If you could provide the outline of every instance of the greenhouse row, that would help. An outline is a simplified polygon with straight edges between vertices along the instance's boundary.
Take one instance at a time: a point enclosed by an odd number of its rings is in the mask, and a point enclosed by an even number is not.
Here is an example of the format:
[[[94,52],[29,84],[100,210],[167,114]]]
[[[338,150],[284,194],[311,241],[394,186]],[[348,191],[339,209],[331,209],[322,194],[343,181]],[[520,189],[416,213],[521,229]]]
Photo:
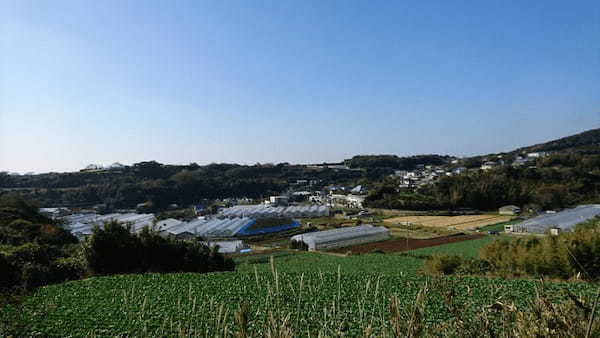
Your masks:
[[[255,221],[250,218],[245,217],[243,218],[220,219],[216,218],[208,219],[198,219],[188,222],[183,222],[170,227],[157,229],[166,235],[174,236],[180,238],[205,237],[233,237],[241,230],[252,225]]]
[[[589,205],[581,205],[575,208],[565,210],[555,213],[546,213],[523,222],[513,227],[516,232],[538,233],[542,234],[553,228],[563,231],[570,231],[574,229],[577,224],[587,221],[599,215],[600,215],[600,204],[593,204]]]
[[[288,207],[277,207],[266,205],[239,205],[224,209],[219,212],[218,217],[222,218],[235,217],[266,218],[271,217],[275,218],[280,217],[290,218],[313,217],[325,217],[329,215],[329,207],[322,205],[290,206]]]
[[[154,224],[155,216],[152,214],[120,213],[101,215],[91,213],[89,214],[76,214],[65,217],[66,227],[71,233],[79,238],[90,235],[94,226],[103,227],[106,222],[114,221],[130,224],[132,232],[139,232],[145,227],[150,227]]]
[[[131,226],[131,232],[140,232],[144,227],[148,227],[157,231],[164,236],[171,236],[179,238],[193,238],[197,237],[216,238],[221,238],[239,236],[252,236],[290,230],[299,227],[300,222],[288,219],[284,222],[267,226],[252,227],[258,221],[248,217],[216,218],[208,218],[196,219],[186,222],[171,218],[158,221],[155,221],[154,214],[143,214],[127,213],[125,214],[111,214],[107,215],[87,214],[78,214],[69,216],[65,218],[66,224],[65,228],[77,237],[81,239],[92,234],[92,230],[95,226],[104,227],[105,223],[112,221],[116,221]]]
[[[303,245],[306,249],[311,251],[318,250],[338,248],[360,244],[384,240],[390,238],[389,230],[384,227],[377,227],[368,224],[364,225],[356,226],[323,231],[313,232],[292,236],[291,241],[296,243],[296,247],[300,247]]]

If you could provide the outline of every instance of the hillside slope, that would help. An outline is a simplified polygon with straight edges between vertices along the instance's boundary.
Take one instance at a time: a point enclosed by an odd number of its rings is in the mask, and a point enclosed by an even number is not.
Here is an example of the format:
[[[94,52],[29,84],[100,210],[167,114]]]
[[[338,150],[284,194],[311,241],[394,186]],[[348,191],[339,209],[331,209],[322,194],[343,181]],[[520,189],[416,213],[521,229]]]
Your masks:
[[[591,153],[600,153],[600,128],[597,128],[573,135],[543,143],[520,148],[514,151],[520,153],[548,151]]]

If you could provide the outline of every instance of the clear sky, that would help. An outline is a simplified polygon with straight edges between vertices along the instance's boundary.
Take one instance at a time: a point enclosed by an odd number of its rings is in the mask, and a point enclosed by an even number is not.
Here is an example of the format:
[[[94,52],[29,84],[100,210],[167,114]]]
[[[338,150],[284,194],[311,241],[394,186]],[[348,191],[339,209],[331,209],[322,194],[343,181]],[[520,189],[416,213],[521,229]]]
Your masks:
[[[257,162],[286,162],[297,163],[338,161],[356,154],[399,154],[439,153],[459,156],[504,151],[600,127],[600,1],[352,1],[348,0],[284,1],[41,1],[0,1],[0,170],[23,172],[72,171],[91,163],[108,164],[117,161],[126,164],[153,159],[164,163]]]

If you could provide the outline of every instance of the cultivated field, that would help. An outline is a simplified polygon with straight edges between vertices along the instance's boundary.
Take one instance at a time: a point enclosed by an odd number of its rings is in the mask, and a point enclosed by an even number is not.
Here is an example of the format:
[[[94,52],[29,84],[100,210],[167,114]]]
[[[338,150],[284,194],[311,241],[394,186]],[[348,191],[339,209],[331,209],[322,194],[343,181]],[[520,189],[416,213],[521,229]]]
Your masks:
[[[408,224],[416,226],[443,228],[451,227],[458,230],[472,230],[489,225],[508,221],[512,218],[511,216],[489,215],[464,215],[462,216],[402,216],[385,219],[383,222],[389,225],[403,225]]]
[[[375,250],[381,251],[386,253],[399,252],[431,247],[442,247],[446,244],[459,242],[470,241],[484,237],[491,237],[489,236],[476,234],[474,235],[463,235],[447,236],[428,239],[400,238],[377,242],[363,244],[347,247],[331,250],[331,252],[344,253],[349,251],[353,253],[369,253]]]
[[[250,264],[235,272],[204,274],[148,274],[99,277],[43,287],[25,300],[22,313],[9,308],[0,315],[0,320],[20,318],[24,326],[23,336],[59,337],[64,336],[217,337],[314,337],[318,336],[385,337],[430,335],[449,336],[476,336],[480,332],[500,331],[509,336],[504,324],[515,322],[514,318],[506,318],[516,311],[500,312],[502,304],[509,304],[527,316],[529,303],[537,294],[535,281],[468,277],[434,278],[416,274],[415,259],[410,257],[376,254],[345,257],[337,257],[314,254],[301,254],[266,263]],[[545,287],[554,302],[560,300],[562,288],[589,299],[595,292],[595,285],[580,283],[547,283]]]

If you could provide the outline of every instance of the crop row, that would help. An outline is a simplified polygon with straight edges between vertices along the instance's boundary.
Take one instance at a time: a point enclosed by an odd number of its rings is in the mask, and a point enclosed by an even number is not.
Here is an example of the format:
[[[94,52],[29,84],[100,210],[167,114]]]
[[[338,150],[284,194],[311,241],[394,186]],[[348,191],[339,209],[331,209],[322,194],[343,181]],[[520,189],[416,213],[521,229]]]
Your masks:
[[[341,334],[356,336],[369,332],[373,337],[392,332],[394,321],[390,321],[390,304],[396,301],[407,319],[417,299],[421,297],[424,310],[422,321],[428,326],[438,325],[452,319],[450,306],[473,315],[498,302],[524,307],[536,290],[534,281],[473,278],[451,278],[437,279],[411,274],[342,273],[342,266],[332,272],[287,273],[259,271],[244,273],[235,272],[206,274],[153,274],[112,276],[65,283],[41,288],[23,304],[23,322],[27,324],[24,334],[46,336],[84,336],[92,334],[99,336],[231,336],[242,327],[254,336],[274,335],[273,330],[287,330],[288,334],[305,336],[319,334],[330,336]],[[560,290],[566,288],[578,295],[590,296],[594,293],[593,286],[586,284],[554,284],[545,286],[559,298],[561,294]],[[452,294],[452,306],[449,305],[445,296],[448,292]]]

